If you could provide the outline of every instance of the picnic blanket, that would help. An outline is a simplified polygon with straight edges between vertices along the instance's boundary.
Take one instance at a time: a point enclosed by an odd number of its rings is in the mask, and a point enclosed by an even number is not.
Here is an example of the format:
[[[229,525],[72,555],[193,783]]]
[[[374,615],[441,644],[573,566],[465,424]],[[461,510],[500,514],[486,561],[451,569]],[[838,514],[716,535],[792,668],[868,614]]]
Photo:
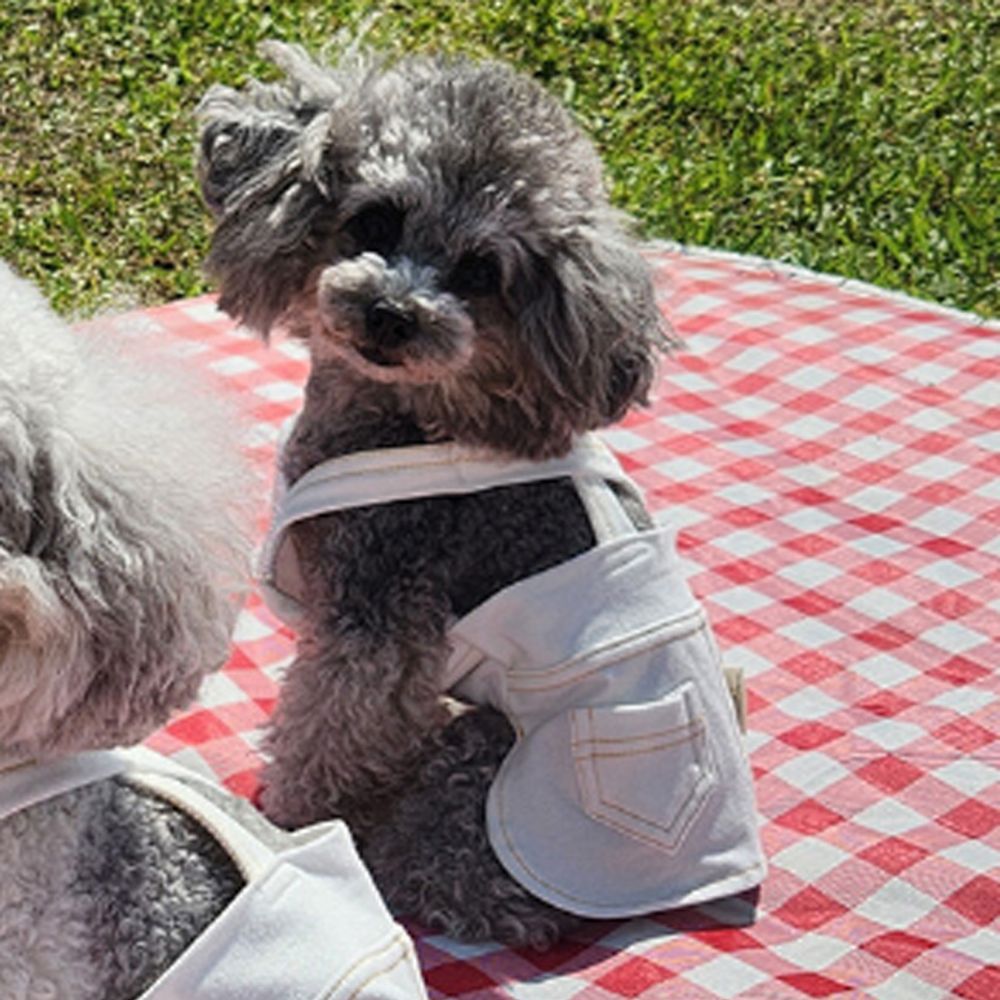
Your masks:
[[[710,612],[727,664],[744,669],[749,693],[747,745],[751,757],[770,872],[759,894],[633,920],[591,924],[550,952],[512,951],[493,944],[463,945],[410,924],[432,997],[568,1000],[572,998],[879,998],[1000,998],[1000,325],[878,289],[747,258],[657,243],[648,250],[663,311],[687,349],[666,362],[652,405],[605,434],[656,512],[669,510],[693,588]],[[206,683],[198,703],[150,740],[152,746],[250,796],[256,789],[261,728],[275,705],[279,677],[293,650],[292,637],[253,596],[240,617],[230,664]],[[280,340],[266,348],[217,312],[210,296],[147,310],[143,317],[251,407],[249,448],[263,470],[271,468],[279,426],[298,406],[307,364],[300,346]]]

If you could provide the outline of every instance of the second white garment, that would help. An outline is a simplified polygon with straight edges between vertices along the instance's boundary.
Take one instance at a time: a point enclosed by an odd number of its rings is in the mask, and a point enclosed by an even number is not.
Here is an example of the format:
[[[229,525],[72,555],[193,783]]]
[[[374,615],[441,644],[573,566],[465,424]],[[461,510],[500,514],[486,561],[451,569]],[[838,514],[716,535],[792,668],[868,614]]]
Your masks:
[[[402,927],[393,921],[356,852],[346,825],[341,820],[302,829],[286,851],[274,851],[251,830],[199,789],[213,783],[142,747],[123,750],[85,752],[43,763],[31,763],[0,775],[0,819],[94,782],[120,776],[187,814],[215,839],[243,875],[247,885],[138,1000],[427,1000],[411,941]]]

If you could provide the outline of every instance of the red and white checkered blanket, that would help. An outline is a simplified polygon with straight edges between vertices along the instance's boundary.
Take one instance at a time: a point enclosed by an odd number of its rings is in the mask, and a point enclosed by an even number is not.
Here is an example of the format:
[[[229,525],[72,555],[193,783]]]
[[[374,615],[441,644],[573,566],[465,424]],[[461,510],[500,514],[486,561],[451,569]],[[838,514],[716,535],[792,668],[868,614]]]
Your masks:
[[[432,997],[536,999],[591,998],[871,997],[885,1000],[951,996],[995,1000],[1000,990],[1000,326],[880,290],[744,258],[657,244],[650,249],[661,307],[688,349],[665,363],[655,402],[606,435],[656,510],[671,511],[694,589],[708,607],[728,663],[745,669],[749,691],[748,740],[771,871],[759,896],[628,921],[594,924],[551,952],[510,951],[492,944],[465,946],[411,926]],[[150,740],[153,746],[251,796],[255,791],[260,728],[275,704],[278,675],[292,653],[292,638],[254,597],[240,618],[233,655],[226,669],[206,683],[199,704]],[[306,367],[302,350],[281,340],[267,349],[233,326],[205,296],[143,313],[226,390],[252,402],[252,453],[269,469],[280,423],[297,408]]]

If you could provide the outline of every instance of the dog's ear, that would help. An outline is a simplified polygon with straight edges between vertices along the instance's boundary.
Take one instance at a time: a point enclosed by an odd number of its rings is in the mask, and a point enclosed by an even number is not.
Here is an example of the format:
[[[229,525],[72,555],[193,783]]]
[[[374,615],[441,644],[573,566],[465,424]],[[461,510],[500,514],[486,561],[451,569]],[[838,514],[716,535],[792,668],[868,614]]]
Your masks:
[[[576,227],[546,256],[537,260],[532,290],[520,314],[520,327],[554,396],[560,399],[576,432],[618,421],[632,405],[645,402],[655,374],[657,354],[676,345],[665,330],[664,320],[656,304],[648,268],[637,248],[612,215],[609,224]]]
[[[205,200],[217,219],[206,267],[220,287],[219,307],[265,337],[287,307],[290,295],[302,286],[315,261],[316,238],[353,177],[360,146],[359,95],[364,89],[365,65],[358,61],[328,67],[315,62],[300,47],[271,42],[261,48],[286,74],[284,81],[273,83],[252,81],[240,90],[217,85],[208,91],[198,108],[200,131],[198,172]]]
[[[295,120],[275,111],[269,113],[255,107],[242,93],[219,86],[208,91],[199,108],[201,123],[199,138],[198,174],[203,196],[208,207],[217,216],[222,215],[228,203],[243,199],[255,190],[260,193],[277,183],[295,167],[295,148],[301,136],[302,128]]]
[[[200,103],[196,113],[200,124],[198,170],[205,201],[218,216],[230,202],[237,206],[255,194],[280,193],[296,180],[315,186],[327,200],[336,200],[339,186],[357,148],[357,125],[354,99],[374,61],[351,49],[335,67],[318,63],[299,46],[272,41],[261,44],[261,53],[285,72],[285,79],[271,84],[252,80],[241,90],[219,85],[211,87]]]
[[[47,732],[53,720],[73,698],[77,686],[84,686],[89,678],[75,672],[81,641],[77,622],[68,614],[46,575],[44,567],[35,559],[11,552],[0,543],[0,712],[0,749],[29,742],[33,736]]]

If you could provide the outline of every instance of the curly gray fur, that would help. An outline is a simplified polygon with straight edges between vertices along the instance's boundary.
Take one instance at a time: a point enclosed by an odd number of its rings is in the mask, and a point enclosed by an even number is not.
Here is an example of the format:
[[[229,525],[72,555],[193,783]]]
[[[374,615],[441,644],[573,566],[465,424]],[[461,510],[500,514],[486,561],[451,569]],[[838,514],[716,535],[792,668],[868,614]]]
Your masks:
[[[156,353],[136,331],[118,328],[71,331],[50,309],[36,290],[0,263],[0,685],[0,769],[31,760],[138,741],[192,699],[203,677],[227,659],[230,632],[247,576],[250,520],[241,500],[252,492],[231,412],[181,366]],[[0,821],[0,995],[6,999],[121,1000],[139,995],[225,906],[243,881],[210,835],[180,812],[117,779],[80,789]]]
[[[565,111],[538,84],[498,63],[412,57],[395,63],[351,49],[335,66],[320,65],[295,46],[272,44],[266,50],[285,72],[284,81],[210,90],[201,104],[200,180],[216,221],[207,267],[219,283],[221,306],[265,336],[276,326],[307,342],[313,360],[304,405],[282,461],[289,482],[326,458],[366,449],[448,439],[498,452],[533,459],[565,453],[576,433],[609,424],[647,396],[659,350],[668,346],[646,268],[622,217],[607,201],[599,156]],[[545,946],[573,921],[526,893],[496,863],[483,830],[482,799],[510,741],[509,726],[483,711],[453,720],[441,696],[449,624],[504,586],[579,554],[595,543],[584,507],[570,480],[362,508],[317,518],[292,528],[304,578],[307,616],[270,733],[264,804],[269,815],[290,827],[337,814],[350,821],[381,889],[399,907],[457,936]]]

